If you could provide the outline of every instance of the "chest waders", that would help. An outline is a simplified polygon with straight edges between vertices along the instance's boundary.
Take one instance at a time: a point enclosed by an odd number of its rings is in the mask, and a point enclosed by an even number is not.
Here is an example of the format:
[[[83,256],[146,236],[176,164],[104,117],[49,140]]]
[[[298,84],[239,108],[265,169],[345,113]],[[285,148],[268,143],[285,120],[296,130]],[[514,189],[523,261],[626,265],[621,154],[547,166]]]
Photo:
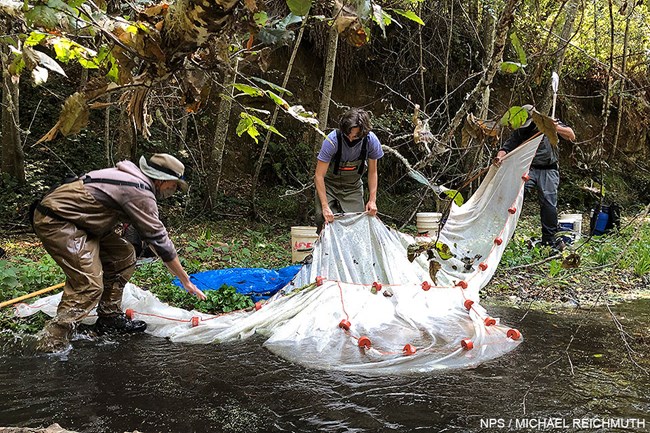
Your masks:
[[[337,151],[324,178],[327,202],[330,208],[334,214],[341,213],[356,213],[365,211],[362,176],[365,170],[367,162],[367,151],[368,139],[366,135],[363,140],[361,146],[361,152],[359,158],[354,161],[341,162],[342,146],[346,145],[343,141],[342,133],[337,129]],[[321,202],[316,191],[315,204],[316,213],[315,218],[319,233],[324,223]]]
[[[39,348],[44,351],[56,351],[66,347],[76,325],[96,307],[99,317],[112,317],[123,313],[121,308],[123,289],[135,270],[136,256],[132,245],[114,232],[113,228],[117,220],[116,212],[99,203],[84,187],[84,183],[106,183],[152,191],[151,187],[143,183],[134,183],[108,179],[92,179],[86,177],[62,185],[50,193],[36,206],[33,223],[35,231],[45,248],[66,275],[66,281],[56,317],[47,324],[39,341]]]

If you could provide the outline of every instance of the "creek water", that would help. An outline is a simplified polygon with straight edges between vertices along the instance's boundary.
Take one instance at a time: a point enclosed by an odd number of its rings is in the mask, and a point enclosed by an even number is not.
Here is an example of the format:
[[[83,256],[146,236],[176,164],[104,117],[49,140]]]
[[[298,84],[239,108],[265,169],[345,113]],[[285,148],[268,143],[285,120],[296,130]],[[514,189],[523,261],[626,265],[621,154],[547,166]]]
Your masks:
[[[526,340],[515,351],[473,369],[441,371],[412,376],[369,377],[346,373],[303,368],[272,355],[262,347],[263,337],[224,344],[197,345],[177,344],[147,335],[114,339],[82,340],[74,342],[74,349],[65,356],[30,355],[7,342],[0,351],[0,426],[46,426],[56,422],[68,429],[83,432],[258,432],[277,431],[378,432],[621,431],[650,431],[650,377],[642,369],[650,370],[650,299],[611,306],[624,330],[634,353],[635,365],[616,325],[607,309],[552,314],[539,311],[526,311],[502,307],[489,307],[492,315],[521,330]]]

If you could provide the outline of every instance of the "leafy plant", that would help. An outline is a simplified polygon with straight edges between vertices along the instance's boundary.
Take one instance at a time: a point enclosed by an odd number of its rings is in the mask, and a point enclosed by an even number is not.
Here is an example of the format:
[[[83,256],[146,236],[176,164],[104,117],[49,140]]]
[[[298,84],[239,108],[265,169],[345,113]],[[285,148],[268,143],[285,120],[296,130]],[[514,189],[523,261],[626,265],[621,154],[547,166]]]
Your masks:
[[[562,263],[560,260],[552,260],[549,264],[549,274],[551,277],[555,277],[559,275],[563,270]]]

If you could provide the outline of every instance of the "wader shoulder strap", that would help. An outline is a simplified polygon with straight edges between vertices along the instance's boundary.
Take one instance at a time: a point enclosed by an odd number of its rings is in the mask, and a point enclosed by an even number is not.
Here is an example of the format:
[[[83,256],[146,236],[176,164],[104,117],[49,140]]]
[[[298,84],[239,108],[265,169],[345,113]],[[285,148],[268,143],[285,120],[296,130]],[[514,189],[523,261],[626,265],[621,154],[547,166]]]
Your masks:
[[[363,175],[364,169],[365,169],[368,150],[367,149],[368,139],[368,135],[366,135],[363,140],[359,160],[361,161],[359,165],[358,172],[359,175]]]
[[[340,161],[342,156],[342,152],[343,140],[342,134],[340,129],[336,129],[337,149],[336,153],[334,157],[334,162],[333,173],[336,175],[340,174],[339,173]]]
[[[113,179],[101,178],[91,178],[89,175],[82,179],[84,184],[91,183],[102,183],[121,186],[128,186],[153,192],[152,188],[148,184],[135,182],[123,181]]]

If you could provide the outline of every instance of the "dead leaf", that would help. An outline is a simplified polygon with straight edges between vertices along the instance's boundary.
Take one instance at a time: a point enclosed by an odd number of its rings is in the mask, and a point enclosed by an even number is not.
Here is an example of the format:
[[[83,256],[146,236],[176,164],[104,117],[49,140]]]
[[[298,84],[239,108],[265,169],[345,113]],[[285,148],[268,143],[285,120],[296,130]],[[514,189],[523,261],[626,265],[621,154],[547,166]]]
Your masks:
[[[76,134],[88,125],[89,119],[89,108],[84,94],[77,92],[66,99],[59,118],[59,131],[65,136]]]
[[[438,272],[441,268],[441,264],[434,260],[429,261],[429,274],[434,284],[437,284],[437,281],[436,276]]]
[[[542,114],[535,110],[532,111],[532,117],[539,131],[546,135],[553,146],[557,146],[559,142],[559,139],[557,134],[556,123],[551,117]]]
[[[581,260],[581,258],[577,253],[573,252],[563,259],[562,264],[562,268],[567,269],[574,268],[578,268],[580,264]]]
[[[255,0],[244,0],[245,5],[248,10],[253,13],[257,12],[258,8]]]

